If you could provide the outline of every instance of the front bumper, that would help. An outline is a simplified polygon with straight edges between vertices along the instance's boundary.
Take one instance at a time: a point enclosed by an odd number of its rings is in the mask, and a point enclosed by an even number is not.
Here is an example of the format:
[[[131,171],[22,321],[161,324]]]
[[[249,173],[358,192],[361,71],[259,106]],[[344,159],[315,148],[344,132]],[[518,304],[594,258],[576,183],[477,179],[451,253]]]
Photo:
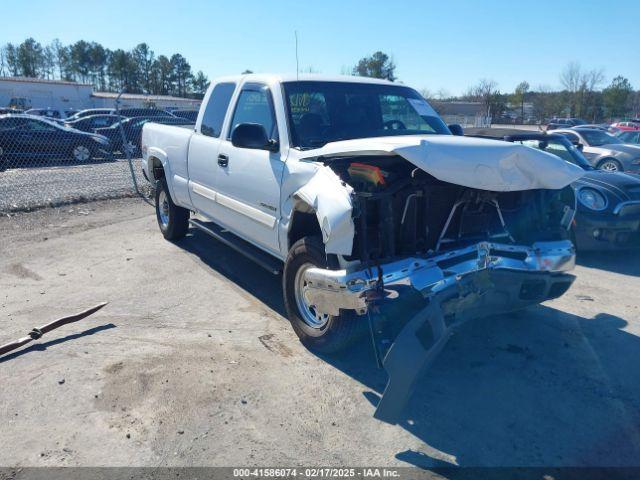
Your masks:
[[[640,247],[640,201],[635,200],[619,203],[612,212],[579,212],[576,217],[574,231],[578,249],[582,251],[591,250],[614,250]]]
[[[571,270],[575,265],[575,250],[570,241],[537,242],[530,247],[484,242],[462,249],[451,251],[427,258],[407,258],[382,265],[350,272],[346,270],[333,270],[314,268],[307,270],[304,295],[309,303],[325,314],[339,315],[341,310],[353,310],[360,314],[366,313],[372,300],[379,299],[381,294],[388,297],[395,286],[404,288],[409,287],[418,292],[425,298],[459,284],[467,277],[483,271],[496,272],[501,271],[510,272],[522,283],[517,298],[511,298],[519,305],[522,301],[526,304],[537,303],[563,294],[556,295],[563,287],[566,281],[559,279],[560,287],[553,281],[543,289],[537,279],[530,283],[531,273],[539,273],[552,280],[556,274]]]
[[[306,300],[321,312],[337,315],[342,310],[354,310],[360,314],[369,312],[369,323],[376,354],[390,377],[374,415],[378,419],[390,423],[397,423],[406,402],[412,391],[416,381],[443,348],[456,326],[467,320],[511,311],[563,295],[576,278],[567,272],[575,266],[575,249],[570,241],[536,243],[530,247],[525,247],[484,242],[459,250],[451,251],[427,258],[407,258],[374,268],[350,272],[313,268],[306,272]],[[393,320],[401,329],[389,338],[378,342],[377,334],[385,330],[373,320],[372,311]],[[387,308],[404,304],[394,299],[404,299],[418,309],[411,318],[405,312]],[[378,343],[387,345],[386,354],[381,353]]]

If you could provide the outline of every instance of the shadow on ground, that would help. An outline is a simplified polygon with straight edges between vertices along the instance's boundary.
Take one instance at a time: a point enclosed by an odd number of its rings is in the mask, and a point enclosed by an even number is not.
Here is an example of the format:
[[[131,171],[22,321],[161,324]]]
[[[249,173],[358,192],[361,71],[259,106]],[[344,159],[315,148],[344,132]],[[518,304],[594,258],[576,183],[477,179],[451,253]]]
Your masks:
[[[286,316],[282,295],[281,275],[274,275],[258,266],[253,262],[232,249],[213,239],[203,232],[192,228],[189,235],[184,239],[178,242],[177,245],[187,251],[197,256],[205,263],[219,274],[223,276],[250,294],[282,316]]]
[[[423,468],[464,466],[640,466],[640,338],[623,330],[627,321],[601,312],[593,318],[585,318],[545,306],[537,306],[521,312],[472,321],[461,326],[420,382],[405,410],[400,426],[418,438],[423,446],[397,452],[396,459]],[[196,255],[207,265],[283,316],[281,279],[259,268],[239,254],[196,231],[178,244]],[[375,406],[386,384],[386,373],[377,368],[369,338],[364,339],[343,355],[321,358],[364,385],[363,395]],[[387,459],[381,458],[379,464],[387,464]]]
[[[620,250],[622,251],[600,252],[579,252],[577,256],[577,264],[585,267],[604,270],[631,276],[640,276],[640,250]]]
[[[116,328],[116,325],[111,323],[94,327],[78,333],[67,335],[68,336],[53,339],[43,342],[37,341],[26,348],[20,349],[0,357],[0,363],[2,363],[31,352],[40,352],[45,351],[50,347],[69,341],[95,334],[108,329]]]

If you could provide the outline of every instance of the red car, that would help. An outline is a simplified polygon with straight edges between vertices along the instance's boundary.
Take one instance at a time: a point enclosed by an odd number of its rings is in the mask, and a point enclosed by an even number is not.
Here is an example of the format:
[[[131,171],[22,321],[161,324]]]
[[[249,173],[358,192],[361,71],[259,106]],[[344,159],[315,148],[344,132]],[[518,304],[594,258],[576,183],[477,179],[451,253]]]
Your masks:
[[[623,131],[633,131],[640,130],[640,123],[631,121],[622,121],[624,122],[619,122],[611,124],[611,126],[619,129]]]

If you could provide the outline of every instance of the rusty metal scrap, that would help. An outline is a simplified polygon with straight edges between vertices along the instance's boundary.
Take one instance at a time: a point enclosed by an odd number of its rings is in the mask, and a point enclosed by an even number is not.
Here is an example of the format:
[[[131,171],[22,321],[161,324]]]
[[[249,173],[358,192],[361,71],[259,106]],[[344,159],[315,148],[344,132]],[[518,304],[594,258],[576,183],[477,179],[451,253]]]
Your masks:
[[[0,346],[0,356],[5,354],[40,338],[45,334],[62,326],[71,323],[81,320],[103,308],[109,302],[102,302],[79,313],[58,319],[53,321],[38,328],[33,328],[26,337],[23,337],[13,342]]]

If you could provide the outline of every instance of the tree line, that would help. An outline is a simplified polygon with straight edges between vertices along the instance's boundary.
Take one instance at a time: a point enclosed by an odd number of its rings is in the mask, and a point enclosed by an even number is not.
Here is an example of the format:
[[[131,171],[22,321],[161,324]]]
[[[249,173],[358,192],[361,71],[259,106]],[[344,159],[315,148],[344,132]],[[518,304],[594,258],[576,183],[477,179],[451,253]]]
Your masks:
[[[183,97],[197,97],[204,94],[210,80],[200,71],[194,74],[186,58],[177,52],[170,56],[158,55],[145,43],[141,43],[129,51],[121,49],[111,50],[98,43],[81,40],[69,45],[63,45],[58,39],[44,46],[31,37],[19,44],[7,43],[0,48],[0,76],[19,76],[70,81],[93,84],[95,89],[102,91],[164,95],[173,95]]]
[[[65,46],[58,39],[44,46],[31,37],[19,44],[8,43],[0,47],[0,76],[19,76],[92,83],[97,90],[200,98],[205,92],[210,80],[200,71],[194,74],[186,58],[177,52],[170,56],[158,55],[145,43],[141,43],[129,51],[119,49],[111,50],[98,43],[81,40]],[[576,61],[567,65],[559,75],[561,90],[539,85],[533,89],[527,81],[521,82],[513,92],[502,92],[494,80],[484,78],[468,89],[463,95],[452,96],[442,89],[437,92],[422,91],[425,98],[443,101],[473,101],[482,103],[484,113],[496,120],[510,120],[516,122],[534,121],[543,122],[554,116],[579,117],[592,122],[607,121],[629,117],[640,117],[640,91],[636,91],[625,77],[617,76],[606,86],[603,70],[585,69]],[[369,56],[364,57],[344,73],[396,81],[396,65],[391,56],[380,50]]]
[[[614,77],[610,83],[606,85],[604,73],[601,69],[584,69],[578,62],[570,62],[559,74],[560,90],[544,86],[531,87],[528,81],[521,81],[512,92],[501,92],[496,81],[489,79],[483,79],[471,87],[462,95],[452,96],[443,89],[436,92],[425,90],[421,92],[425,98],[440,101],[471,101],[481,103],[484,114],[498,121],[527,122],[543,122],[555,116],[566,117],[579,117],[591,122],[610,121],[627,118],[640,118],[640,90],[634,90],[628,79],[620,75]],[[384,52],[379,51],[370,56],[360,59],[350,72],[354,75],[382,78],[393,81],[397,80],[395,73],[396,65],[392,58]]]

